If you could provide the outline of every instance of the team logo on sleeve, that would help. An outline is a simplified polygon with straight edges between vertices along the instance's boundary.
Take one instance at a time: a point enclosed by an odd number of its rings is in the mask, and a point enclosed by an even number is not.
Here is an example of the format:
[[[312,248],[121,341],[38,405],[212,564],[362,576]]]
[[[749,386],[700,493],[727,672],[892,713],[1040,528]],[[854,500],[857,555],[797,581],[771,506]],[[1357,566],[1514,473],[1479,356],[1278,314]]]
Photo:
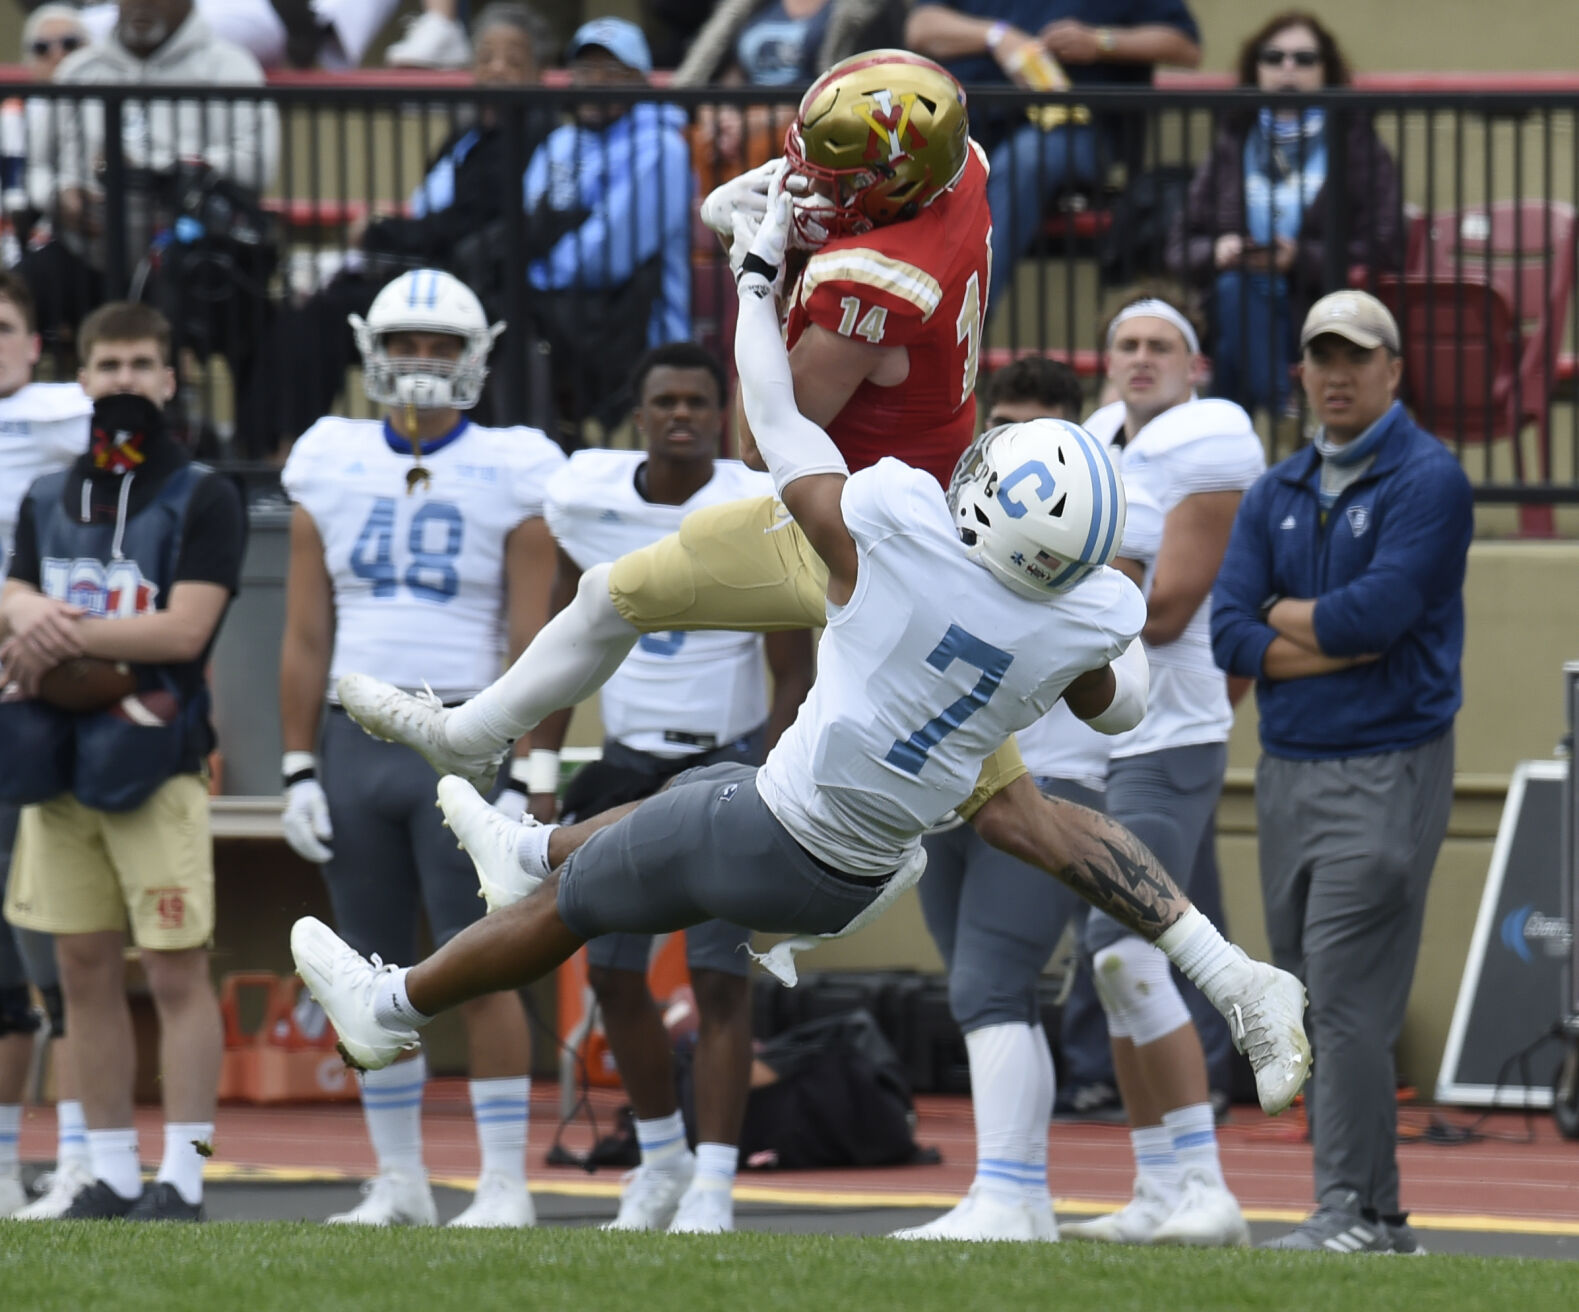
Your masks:
[[[869,136],[864,158],[869,163],[882,162],[892,165],[911,156],[913,150],[925,149],[928,143],[913,121],[913,115],[918,96],[913,92],[895,94],[886,89],[869,93],[869,101],[855,104],[854,111],[869,127]]]

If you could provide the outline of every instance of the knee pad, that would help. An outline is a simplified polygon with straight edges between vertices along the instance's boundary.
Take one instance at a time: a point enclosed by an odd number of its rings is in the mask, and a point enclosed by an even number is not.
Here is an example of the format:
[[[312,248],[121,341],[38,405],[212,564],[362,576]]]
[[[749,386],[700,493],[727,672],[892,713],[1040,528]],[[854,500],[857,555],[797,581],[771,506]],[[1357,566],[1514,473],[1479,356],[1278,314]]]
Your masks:
[[[63,1037],[66,1032],[66,1018],[62,991],[59,985],[51,985],[40,989],[50,1029],[50,1038],[55,1039]]]
[[[1132,935],[1098,951],[1093,958],[1093,981],[1108,1017],[1109,1036],[1131,1039],[1136,1046],[1145,1046],[1190,1023],[1190,1014],[1171,976],[1168,958],[1159,950]]]
[[[23,984],[0,988],[0,1037],[17,1034],[28,1035],[36,1033],[41,1027],[41,1016],[32,1006],[29,988]]]

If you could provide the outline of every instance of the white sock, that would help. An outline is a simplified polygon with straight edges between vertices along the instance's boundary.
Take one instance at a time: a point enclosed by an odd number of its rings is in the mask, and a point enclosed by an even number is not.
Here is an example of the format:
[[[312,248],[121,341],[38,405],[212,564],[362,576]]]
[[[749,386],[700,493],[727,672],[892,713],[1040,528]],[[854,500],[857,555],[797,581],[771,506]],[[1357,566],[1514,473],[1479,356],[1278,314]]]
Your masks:
[[[403,1029],[419,1028],[431,1021],[432,1017],[420,1012],[411,1004],[406,988],[406,978],[410,968],[401,968],[381,974],[376,987],[373,1002],[374,1017],[380,1024],[390,1028]]]
[[[57,1168],[67,1162],[86,1163],[89,1157],[86,1125],[80,1100],[62,1100],[56,1105],[57,1127]]]
[[[1154,944],[1168,956],[1184,975],[1195,983],[1214,1006],[1226,1013],[1240,990],[1248,986],[1251,975],[1251,963],[1242,951],[1227,941],[1210,921],[1192,905]]]
[[[203,1198],[203,1158],[195,1145],[200,1143],[211,1150],[214,1130],[213,1123],[176,1123],[166,1122],[164,1155],[155,1180],[172,1184],[187,1204],[198,1204]]]
[[[558,824],[522,825],[517,845],[516,857],[519,864],[528,874],[540,879],[546,879],[552,872],[549,860],[549,841],[551,833],[558,828]]]
[[[87,1137],[91,1167],[96,1178],[105,1183],[123,1198],[136,1198],[142,1194],[142,1181],[138,1152],[138,1137],[135,1127],[103,1130],[87,1130]]]
[[[1164,1113],[1163,1124],[1171,1136],[1173,1151],[1181,1173],[1192,1170],[1204,1173],[1215,1183],[1226,1188],[1222,1174],[1215,1132],[1215,1120],[1210,1101],[1183,1107]]]
[[[22,1107],[18,1104],[0,1104],[0,1177],[15,1174],[20,1168],[19,1143]]]
[[[648,1120],[637,1119],[635,1124],[643,1165],[666,1169],[674,1168],[689,1151],[682,1113],[677,1111],[667,1116]]]
[[[1032,1124],[1040,1109],[1039,1059],[1031,1026],[1019,1023],[984,1026],[965,1035],[971,1078],[971,1092],[977,1142],[976,1187],[1006,1202],[1021,1203],[1028,1188],[1045,1179],[1045,1166],[1036,1166]]]
[[[1049,1130],[1056,1096],[1056,1076],[1053,1056],[1044,1027],[1032,1025],[1033,1049],[1038,1057],[1035,1082],[1035,1097],[1027,1124],[1029,1153],[1028,1163],[1035,1173],[1027,1177],[1025,1189],[1026,1200],[1032,1205],[1039,1207],[1051,1204],[1047,1167]]]
[[[604,683],[619,666],[641,635],[617,613],[608,591],[609,565],[598,565],[584,572],[575,600],[540,630],[515,663],[493,684],[445,717],[445,736],[453,748],[464,753],[499,749],[528,731],[554,711],[579,704]]]
[[[699,1142],[696,1151],[697,1167],[694,1179],[698,1186],[731,1190],[736,1176],[739,1152],[736,1145],[711,1142]]]
[[[1132,1128],[1130,1135],[1138,1174],[1144,1176],[1166,1197],[1172,1198],[1180,1191],[1180,1167],[1173,1148],[1172,1134],[1165,1125]]]
[[[481,1155],[481,1174],[501,1174],[514,1181],[524,1182],[529,1111],[530,1077],[471,1079],[469,1089]]]
[[[397,1063],[381,1070],[366,1072],[361,1076],[361,1095],[364,1115],[380,1173],[392,1170],[421,1177],[425,1175],[422,1157],[421,1103],[428,1072],[424,1055],[420,1051],[414,1059]]]

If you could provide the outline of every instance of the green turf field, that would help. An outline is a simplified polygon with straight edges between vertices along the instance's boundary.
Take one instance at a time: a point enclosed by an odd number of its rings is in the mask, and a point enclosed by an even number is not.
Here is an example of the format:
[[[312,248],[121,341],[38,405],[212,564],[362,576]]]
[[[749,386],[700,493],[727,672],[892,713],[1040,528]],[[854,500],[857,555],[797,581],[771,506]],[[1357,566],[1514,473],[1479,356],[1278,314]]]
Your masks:
[[[552,1228],[512,1234],[430,1230],[352,1231],[298,1223],[219,1223],[200,1226],[0,1222],[0,1304],[9,1312],[68,1312],[101,1307],[123,1312],[318,1312],[353,1308],[397,1312],[634,1308],[644,1312],[686,1312],[730,1308],[743,1312],[1012,1309],[1169,1312],[1224,1309],[1358,1310],[1368,1312],[1572,1307],[1579,1298],[1579,1263],[1455,1257],[1406,1258],[1101,1249],[1085,1246],[908,1244],[876,1239],[741,1234],[719,1237],[612,1235],[586,1229]]]

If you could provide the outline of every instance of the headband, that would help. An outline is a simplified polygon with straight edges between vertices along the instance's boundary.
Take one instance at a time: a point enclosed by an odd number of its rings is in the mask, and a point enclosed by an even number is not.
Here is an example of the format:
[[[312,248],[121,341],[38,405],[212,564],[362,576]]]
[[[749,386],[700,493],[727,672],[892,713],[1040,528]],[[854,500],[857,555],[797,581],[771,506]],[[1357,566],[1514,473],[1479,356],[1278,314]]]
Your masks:
[[[1192,354],[1200,354],[1200,345],[1194,328],[1183,314],[1165,301],[1154,298],[1145,298],[1128,304],[1115,315],[1109,326],[1106,345],[1110,351],[1119,326],[1126,321],[1138,317],[1155,317],[1166,321],[1180,330]]]

